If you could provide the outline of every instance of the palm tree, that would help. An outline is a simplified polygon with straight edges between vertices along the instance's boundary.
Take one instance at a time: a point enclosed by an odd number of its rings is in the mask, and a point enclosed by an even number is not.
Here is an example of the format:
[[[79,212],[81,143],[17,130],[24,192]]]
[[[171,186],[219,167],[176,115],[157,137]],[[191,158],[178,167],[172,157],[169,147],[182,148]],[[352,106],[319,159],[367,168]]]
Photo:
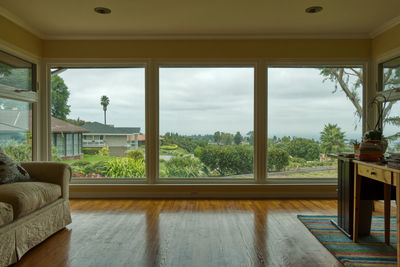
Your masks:
[[[105,95],[104,94],[101,98],[101,105],[103,106],[104,116],[104,123],[106,126],[106,116],[107,106],[108,106],[110,102],[109,98]]]
[[[320,137],[322,151],[325,153],[323,154],[342,152],[345,147],[344,131],[343,133],[340,128],[337,124],[332,124],[328,123],[328,125],[325,125]]]

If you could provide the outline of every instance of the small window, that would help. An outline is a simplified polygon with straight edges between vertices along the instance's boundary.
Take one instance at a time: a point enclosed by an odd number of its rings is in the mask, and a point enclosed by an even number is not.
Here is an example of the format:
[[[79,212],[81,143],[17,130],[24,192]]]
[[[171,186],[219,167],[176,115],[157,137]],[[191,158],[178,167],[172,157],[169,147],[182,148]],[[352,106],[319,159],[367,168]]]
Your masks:
[[[0,98],[0,145],[8,156],[17,161],[28,161],[32,160],[32,131],[31,127],[32,109],[32,104],[24,102]]]
[[[31,63],[10,55],[1,51],[0,52],[0,86],[6,89],[14,89],[30,91],[35,91],[34,89],[35,79],[34,81],[35,73],[35,65]]]

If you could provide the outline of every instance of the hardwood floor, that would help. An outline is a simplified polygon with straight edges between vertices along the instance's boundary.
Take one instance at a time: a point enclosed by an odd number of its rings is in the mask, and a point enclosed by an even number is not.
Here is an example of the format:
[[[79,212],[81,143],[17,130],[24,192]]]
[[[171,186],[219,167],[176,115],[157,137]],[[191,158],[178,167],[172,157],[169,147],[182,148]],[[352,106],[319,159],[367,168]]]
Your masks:
[[[157,200],[71,200],[73,223],[26,254],[16,266],[152,266],[271,266],[342,266],[311,234],[297,218],[297,214],[336,214],[336,200]]]

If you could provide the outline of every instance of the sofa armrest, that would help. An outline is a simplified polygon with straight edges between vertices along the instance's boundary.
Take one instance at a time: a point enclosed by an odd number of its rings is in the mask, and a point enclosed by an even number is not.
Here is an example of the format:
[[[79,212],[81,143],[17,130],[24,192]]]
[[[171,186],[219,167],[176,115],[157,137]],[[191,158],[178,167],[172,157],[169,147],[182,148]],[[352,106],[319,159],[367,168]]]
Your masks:
[[[30,174],[31,178],[38,181],[43,182],[51,183],[60,185],[62,190],[62,197],[69,200],[69,183],[71,180],[72,172],[71,168],[68,164],[56,162],[21,162],[21,166]]]

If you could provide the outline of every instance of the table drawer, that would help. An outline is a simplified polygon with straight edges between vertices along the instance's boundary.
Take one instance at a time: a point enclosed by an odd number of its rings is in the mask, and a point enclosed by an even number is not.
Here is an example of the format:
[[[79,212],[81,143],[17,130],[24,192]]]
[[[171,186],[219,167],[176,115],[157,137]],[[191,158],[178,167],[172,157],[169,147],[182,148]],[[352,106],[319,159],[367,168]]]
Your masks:
[[[382,170],[382,169],[369,166],[358,165],[358,174],[362,176],[366,177],[383,182],[388,184],[392,184],[391,173],[390,171]]]

